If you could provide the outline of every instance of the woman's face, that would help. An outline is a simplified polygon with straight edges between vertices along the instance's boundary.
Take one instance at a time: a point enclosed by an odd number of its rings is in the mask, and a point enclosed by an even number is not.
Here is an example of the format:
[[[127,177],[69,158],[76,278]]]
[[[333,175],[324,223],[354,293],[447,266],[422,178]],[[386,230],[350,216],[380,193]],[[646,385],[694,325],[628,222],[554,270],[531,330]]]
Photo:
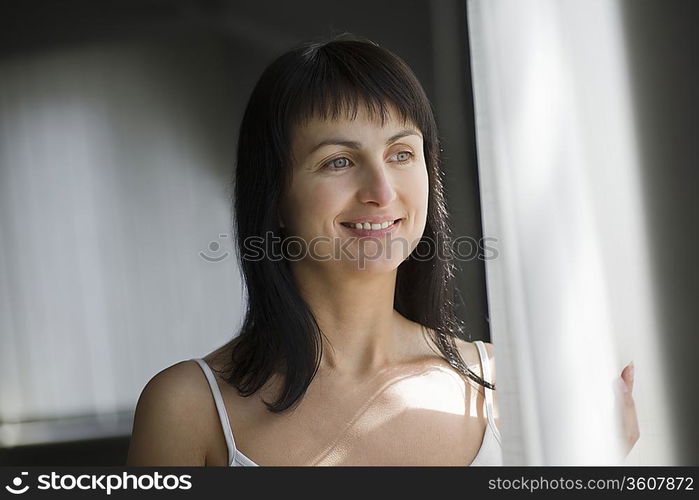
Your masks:
[[[293,170],[291,185],[282,200],[280,217],[289,236],[300,237],[306,246],[298,259],[324,266],[331,265],[353,270],[388,271],[396,269],[410,254],[422,237],[426,222],[429,187],[422,135],[413,123],[403,123],[393,108],[383,126],[378,118],[373,120],[361,105],[356,118],[331,120],[313,119],[292,131]]]

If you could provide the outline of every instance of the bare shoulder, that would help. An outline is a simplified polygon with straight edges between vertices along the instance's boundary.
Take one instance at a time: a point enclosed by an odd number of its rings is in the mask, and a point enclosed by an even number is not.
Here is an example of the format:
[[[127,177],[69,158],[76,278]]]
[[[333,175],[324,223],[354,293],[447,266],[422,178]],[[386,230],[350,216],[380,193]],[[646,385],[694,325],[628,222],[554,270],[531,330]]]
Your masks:
[[[127,465],[145,466],[168,465],[205,465],[206,453],[212,438],[212,427],[204,412],[215,417],[215,408],[208,383],[200,367],[193,361],[181,361],[161,371],[151,378],[142,391],[137,404],[127,461]]]
[[[481,376],[481,362],[478,348],[474,342],[464,340],[460,338],[455,338],[454,341],[458,351],[468,368]],[[494,353],[494,348],[492,344],[488,342],[483,342],[489,359],[491,378],[490,382],[495,384],[496,377]],[[431,329],[423,327],[425,331],[435,337],[434,331]]]

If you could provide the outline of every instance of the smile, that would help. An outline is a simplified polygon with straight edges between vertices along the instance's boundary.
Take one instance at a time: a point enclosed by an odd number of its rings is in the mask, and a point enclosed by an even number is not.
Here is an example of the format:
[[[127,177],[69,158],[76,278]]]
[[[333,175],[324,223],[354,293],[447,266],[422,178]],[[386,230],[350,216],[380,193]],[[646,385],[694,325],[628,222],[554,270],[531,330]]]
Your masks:
[[[380,236],[395,231],[401,223],[403,219],[395,219],[397,220],[372,223],[365,222],[363,223],[343,222],[340,224],[344,227],[355,236]]]
[[[346,222],[340,223],[349,228],[378,231],[377,230],[385,229],[390,226],[401,220],[399,219],[390,221],[386,221],[379,223],[373,223],[365,222],[363,223],[359,222],[355,223],[351,222]]]

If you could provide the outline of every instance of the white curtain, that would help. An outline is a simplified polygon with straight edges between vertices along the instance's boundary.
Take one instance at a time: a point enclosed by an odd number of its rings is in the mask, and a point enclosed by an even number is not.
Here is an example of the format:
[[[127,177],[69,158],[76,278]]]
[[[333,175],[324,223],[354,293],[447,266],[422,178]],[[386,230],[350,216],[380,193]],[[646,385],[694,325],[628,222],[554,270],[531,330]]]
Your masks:
[[[0,65],[0,446],[130,433],[130,414],[147,379],[170,364],[204,354],[231,338],[239,323],[242,289],[232,250],[228,182],[233,161],[229,84],[221,58],[212,47],[191,45],[165,50],[157,44],[133,43],[45,52],[2,61]],[[205,260],[200,254],[213,258],[227,256],[217,263]]]
[[[659,333],[650,279],[648,238],[641,191],[628,68],[618,2],[611,0],[468,0],[468,11],[484,236],[497,239],[498,256],[486,263],[492,339],[495,346],[505,463],[535,465],[674,464],[658,340]],[[621,451],[620,412],[613,381],[632,359],[637,370],[634,391],[642,437],[626,459]]]

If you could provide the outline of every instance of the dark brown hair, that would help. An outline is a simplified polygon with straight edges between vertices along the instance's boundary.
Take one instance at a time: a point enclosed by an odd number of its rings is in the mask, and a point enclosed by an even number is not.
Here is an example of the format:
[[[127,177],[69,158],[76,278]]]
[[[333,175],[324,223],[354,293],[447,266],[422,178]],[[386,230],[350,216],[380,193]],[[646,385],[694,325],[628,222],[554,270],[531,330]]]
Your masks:
[[[291,130],[310,117],[333,118],[341,115],[355,116],[360,105],[375,117],[386,120],[389,103],[399,112],[402,119],[413,123],[422,133],[429,183],[428,213],[423,237],[411,255],[398,267],[394,308],[405,317],[432,331],[425,331],[446,360],[458,371],[486,387],[495,387],[467,368],[457,349],[454,340],[465,335],[463,324],[455,314],[455,267],[449,247],[436,251],[431,247],[441,241],[451,241],[451,231],[443,192],[438,133],[431,104],[412,70],[398,56],[368,40],[350,36],[343,36],[329,41],[305,43],[281,55],[264,70],[249,99],[240,128],[233,194],[234,228],[237,255],[247,292],[247,308],[239,336],[233,341],[230,360],[224,378],[246,397],[255,393],[277,372],[283,376],[283,388],[275,401],[266,403],[270,411],[281,412],[299,403],[317,371],[323,350],[322,333],[310,308],[300,294],[286,259],[251,259],[246,244],[249,238],[284,233],[279,226],[279,202],[290,181],[291,167]],[[416,253],[434,256],[427,260],[413,258]]]

